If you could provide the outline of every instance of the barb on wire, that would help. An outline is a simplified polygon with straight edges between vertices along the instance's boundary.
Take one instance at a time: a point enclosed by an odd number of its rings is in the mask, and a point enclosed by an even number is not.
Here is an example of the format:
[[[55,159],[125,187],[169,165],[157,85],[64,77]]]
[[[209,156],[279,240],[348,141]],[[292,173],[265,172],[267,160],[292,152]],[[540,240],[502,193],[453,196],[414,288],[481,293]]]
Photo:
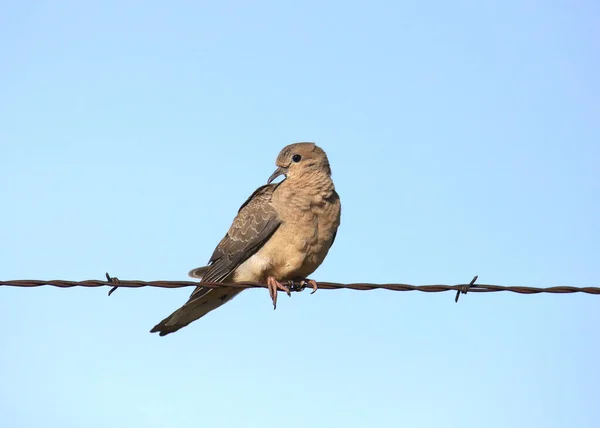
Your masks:
[[[457,303],[460,295],[461,293],[463,294],[467,294],[467,293],[474,284],[477,279],[478,279],[478,275],[475,275],[471,282],[460,289],[458,290],[457,291],[455,298],[455,303]],[[108,273],[107,276],[108,278]]]
[[[456,291],[455,303],[460,295],[468,292],[482,293],[507,291],[520,294],[531,294],[548,293],[557,294],[582,293],[600,295],[600,287],[586,287],[558,286],[545,288],[522,286],[507,286],[484,284],[474,284],[479,277],[475,276],[469,284],[445,285],[424,285],[353,283],[344,284],[331,282],[318,282],[318,289],[339,289],[368,290],[383,289],[393,291],[410,291],[433,292]],[[52,280],[22,280],[0,281],[0,286],[28,287],[51,286],[66,288],[78,286],[87,287],[98,287],[107,286],[111,287],[109,295],[118,288],[133,288],[148,287],[169,288],[196,287],[200,283],[193,281],[155,281],[121,280],[106,273],[107,281],[93,280],[80,281]],[[211,288],[226,287],[241,288],[269,288],[266,284],[252,282],[230,283],[224,283],[202,282],[202,286]],[[291,291],[301,291],[305,288],[301,283],[294,287],[290,287]]]
[[[119,279],[116,277],[112,277],[106,272],[105,276],[106,274],[107,281],[113,284],[119,284]],[[109,297],[118,287],[118,285],[115,285],[109,290],[108,295]]]

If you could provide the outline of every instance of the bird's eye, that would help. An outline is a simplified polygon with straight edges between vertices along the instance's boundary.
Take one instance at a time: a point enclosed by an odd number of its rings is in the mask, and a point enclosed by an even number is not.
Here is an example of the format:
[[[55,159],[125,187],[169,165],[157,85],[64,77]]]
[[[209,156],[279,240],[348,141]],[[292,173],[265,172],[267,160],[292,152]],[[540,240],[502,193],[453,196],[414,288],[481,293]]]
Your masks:
[[[299,163],[302,158],[302,156],[298,154],[294,154],[292,158],[293,162]]]

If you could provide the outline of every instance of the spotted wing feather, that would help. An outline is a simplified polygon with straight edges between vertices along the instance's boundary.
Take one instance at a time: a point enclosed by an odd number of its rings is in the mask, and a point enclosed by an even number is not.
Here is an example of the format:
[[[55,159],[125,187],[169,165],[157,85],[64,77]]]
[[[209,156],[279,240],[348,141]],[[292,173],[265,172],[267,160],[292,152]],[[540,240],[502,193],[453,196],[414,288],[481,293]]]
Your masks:
[[[202,276],[201,282],[220,282],[224,280],[240,265],[255,253],[264,245],[277,229],[281,223],[276,211],[270,203],[271,197],[278,184],[269,184],[257,189],[240,208],[228,232],[216,247],[209,261],[209,266]],[[190,300],[203,296],[212,289],[199,286],[190,296]]]
[[[256,190],[241,207],[228,232],[218,245],[210,259],[209,266],[196,269],[190,272],[194,276],[201,276],[201,282],[223,282],[241,264],[259,250],[268,240],[277,229],[281,223],[277,213],[270,204],[270,200],[276,185],[265,185]],[[190,297],[187,303],[156,325],[150,332],[157,332],[162,336],[172,333],[198,319],[234,298],[242,290],[228,287],[212,288],[198,286]]]

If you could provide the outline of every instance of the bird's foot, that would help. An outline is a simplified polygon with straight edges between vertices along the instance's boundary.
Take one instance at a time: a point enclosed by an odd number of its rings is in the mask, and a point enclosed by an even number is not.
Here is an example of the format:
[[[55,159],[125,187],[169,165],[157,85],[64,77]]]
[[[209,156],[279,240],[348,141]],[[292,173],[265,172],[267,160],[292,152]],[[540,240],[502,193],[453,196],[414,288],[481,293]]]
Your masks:
[[[289,281],[291,291],[299,292],[304,290],[308,284],[313,290],[310,294],[314,294],[317,291],[318,287],[316,281],[307,279],[301,279],[303,280],[295,281]]]
[[[292,296],[291,295],[290,289],[276,280],[272,277],[267,277],[267,284],[270,296],[273,302],[274,309],[276,309],[277,298],[278,290],[285,291],[288,296]]]

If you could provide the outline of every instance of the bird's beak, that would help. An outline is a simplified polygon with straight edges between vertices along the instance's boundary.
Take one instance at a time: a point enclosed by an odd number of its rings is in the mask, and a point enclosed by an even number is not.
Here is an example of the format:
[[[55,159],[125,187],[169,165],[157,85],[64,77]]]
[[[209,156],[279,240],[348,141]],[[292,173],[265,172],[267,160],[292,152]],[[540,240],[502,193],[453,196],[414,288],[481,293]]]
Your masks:
[[[267,184],[269,184],[278,177],[287,173],[287,168],[282,167],[278,167],[274,172],[269,178],[267,182]]]

